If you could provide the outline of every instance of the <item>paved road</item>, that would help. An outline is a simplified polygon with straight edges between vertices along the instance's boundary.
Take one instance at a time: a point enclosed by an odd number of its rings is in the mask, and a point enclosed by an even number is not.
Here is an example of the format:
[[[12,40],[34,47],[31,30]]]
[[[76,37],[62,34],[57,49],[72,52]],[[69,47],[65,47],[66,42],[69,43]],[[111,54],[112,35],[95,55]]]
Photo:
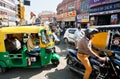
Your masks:
[[[2,74],[0,74],[0,79],[80,79],[79,75],[76,73],[69,70],[66,65],[66,61],[65,59],[67,46],[62,42],[60,45],[56,46],[56,50],[58,54],[59,54],[61,58],[60,59],[60,64],[55,68],[51,66],[53,65],[49,65],[45,67],[41,68],[34,69],[24,68],[14,68],[13,70],[13,68],[6,72]]]

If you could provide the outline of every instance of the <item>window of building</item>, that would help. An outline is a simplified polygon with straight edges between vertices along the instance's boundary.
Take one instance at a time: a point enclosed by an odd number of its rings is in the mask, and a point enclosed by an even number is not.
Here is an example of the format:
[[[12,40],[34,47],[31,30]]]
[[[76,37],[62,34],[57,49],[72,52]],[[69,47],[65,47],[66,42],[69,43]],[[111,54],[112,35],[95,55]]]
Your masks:
[[[88,1],[82,1],[81,4],[81,11],[85,11],[88,10],[88,6],[89,8],[88,4],[89,6]]]
[[[75,7],[73,2],[72,4],[68,5],[68,11],[72,11],[76,8]]]
[[[13,0],[9,0],[10,2],[15,3],[15,1]]]
[[[1,2],[0,1],[0,6],[10,9],[15,11],[15,7],[13,7],[5,3]]]
[[[7,12],[0,11],[0,14],[7,14]]]

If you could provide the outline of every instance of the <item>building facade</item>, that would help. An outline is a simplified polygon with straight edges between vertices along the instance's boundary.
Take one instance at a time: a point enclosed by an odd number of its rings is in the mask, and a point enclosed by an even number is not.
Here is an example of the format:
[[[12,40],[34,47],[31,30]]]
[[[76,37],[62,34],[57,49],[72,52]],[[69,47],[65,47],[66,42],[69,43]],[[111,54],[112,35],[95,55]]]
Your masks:
[[[81,8],[76,12],[78,12],[80,13],[77,13],[76,20],[77,25],[81,24],[82,27],[87,27],[89,23],[89,0],[81,0],[81,2],[79,3],[81,3],[79,7]]]
[[[71,27],[75,27],[76,25],[76,17],[77,13],[81,12],[79,10],[80,8],[79,4],[80,6],[80,0],[64,0],[58,5],[56,11],[57,9],[57,21],[60,25],[63,24],[65,26]]]
[[[90,0],[89,4],[90,2],[90,21],[92,25],[107,25],[116,24],[120,24],[120,18],[119,20],[120,16],[120,0]]]
[[[4,26],[15,25],[16,15],[16,6],[14,0],[0,0],[0,19],[2,22],[2,23]]]
[[[54,23],[56,22],[56,13],[51,11],[41,11],[43,12],[39,13],[39,15],[38,15],[40,19],[41,23],[49,22]]]

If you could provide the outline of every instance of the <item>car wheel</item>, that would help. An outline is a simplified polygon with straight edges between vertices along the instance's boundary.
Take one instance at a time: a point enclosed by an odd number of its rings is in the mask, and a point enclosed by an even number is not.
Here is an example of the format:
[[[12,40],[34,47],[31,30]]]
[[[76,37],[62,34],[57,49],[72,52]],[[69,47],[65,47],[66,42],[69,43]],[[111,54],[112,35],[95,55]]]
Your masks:
[[[67,45],[68,43],[68,39],[66,38],[65,37],[64,41]]]

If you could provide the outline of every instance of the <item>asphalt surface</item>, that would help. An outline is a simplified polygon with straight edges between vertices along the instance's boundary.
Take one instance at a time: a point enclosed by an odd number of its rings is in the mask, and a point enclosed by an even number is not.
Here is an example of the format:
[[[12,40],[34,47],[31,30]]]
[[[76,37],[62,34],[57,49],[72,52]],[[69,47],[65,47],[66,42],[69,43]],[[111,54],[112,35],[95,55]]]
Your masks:
[[[62,40],[60,44],[61,45],[57,45],[56,48],[57,53],[60,55],[60,64],[56,67],[54,67],[50,64],[44,67],[40,68],[12,68],[7,71],[7,72],[0,74],[0,79],[81,79],[79,75],[79,74],[76,73],[70,70],[69,69],[66,64],[66,60],[65,59],[67,51],[66,49],[69,48],[73,48],[72,45],[66,45]]]

